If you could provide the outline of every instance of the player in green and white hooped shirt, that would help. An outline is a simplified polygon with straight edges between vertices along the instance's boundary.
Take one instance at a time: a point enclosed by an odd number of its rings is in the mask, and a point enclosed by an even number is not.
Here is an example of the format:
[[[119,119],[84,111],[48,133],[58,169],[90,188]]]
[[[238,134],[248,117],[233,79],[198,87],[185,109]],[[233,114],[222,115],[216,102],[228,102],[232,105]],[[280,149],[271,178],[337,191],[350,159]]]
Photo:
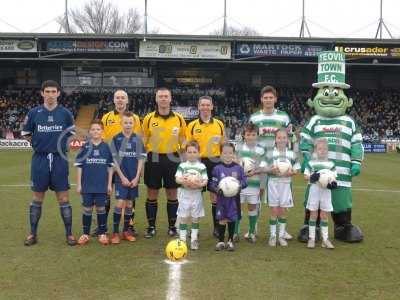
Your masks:
[[[267,85],[260,91],[260,100],[262,105],[262,109],[256,113],[252,114],[249,121],[253,123],[258,127],[259,131],[258,143],[265,148],[267,159],[272,153],[275,143],[275,134],[279,129],[284,128],[291,129],[290,119],[287,113],[274,108],[277,102],[277,92],[275,88]],[[260,192],[260,199],[264,198],[263,197],[267,179],[266,176]],[[290,130],[289,134],[295,143],[295,136]],[[292,238],[290,234],[286,233],[286,239],[290,239]]]
[[[262,108],[261,110],[251,115],[250,119],[249,121],[257,126],[259,131],[258,142],[261,145],[266,148],[267,154],[272,150],[275,144],[275,134],[279,129],[284,128],[288,128],[290,124],[290,119],[287,113],[279,110],[275,108],[277,101],[277,93],[274,87],[270,86],[265,86],[260,93]]]
[[[337,184],[336,180],[328,183],[327,187],[323,187],[318,184],[318,181],[320,177],[320,171],[325,170],[330,170],[336,174],[336,170],[334,162],[328,159],[328,145],[327,140],[323,138],[318,138],[315,143],[313,157],[305,167],[304,176],[305,180],[309,183],[307,190],[306,199],[307,202],[306,207],[310,212],[309,225],[309,237],[307,247],[310,248],[315,248],[316,232],[316,222],[318,217],[320,217],[320,225],[322,236],[322,247],[329,249],[335,248],[328,238],[328,216],[333,210],[331,195],[331,190],[337,188]]]
[[[177,183],[183,185],[178,190],[178,202],[179,204],[177,214],[180,220],[179,231],[179,236],[182,241],[186,242],[188,222],[191,218],[192,225],[191,230],[191,249],[195,250],[199,249],[198,233],[199,231],[199,218],[204,217],[204,210],[202,194],[202,189],[208,182],[207,170],[205,165],[200,162],[199,145],[196,141],[190,141],[186,147],[186,161],[179,164],[175,177]],[[195,180],[190,179],[194,176]]]
[[[258,130],[257,125],[250,123],[244,127],[244,142],[239,144],[236,149],[239,161],[247,172],[246,165],[251,167],[246,174],[248,184],[247,188],[243,189],[240,194],[241,203],[248,203],[249,229],[245,237],[249,242],[254,243],[256,240],[255,231],[258,215],[257,206],[260,202],[260,189],[262,183],[260,179],[263,175],[260,174],[261,170],[266,167],[265,154],[264,148],[257,144]],[[234,239],[238,239],[240,219],[236,221],[236,222]]]
[[[281,246],[288,246],[287,242],[285,238],[286,230],[286,212],[288,208],[293,207],[293,199],[291,187],[292,177],[294,175],[300,170],[301,166],[295,153],[287,148],[288,142],[288,135],[285,129],[281,129],[276,132],[276,146],[273,150],[271,156],[268,160],[268,173],[269,175],[267,185],[268,201],[271,211],[269,223],[270,232],[269,245],[272,246],[276,246],[277,238],[276,231],[277,223],[279,226],[279,230],[278,241]],[[279,170],[279,164],[282,163],[290,163],[289,167],[285,173]]]

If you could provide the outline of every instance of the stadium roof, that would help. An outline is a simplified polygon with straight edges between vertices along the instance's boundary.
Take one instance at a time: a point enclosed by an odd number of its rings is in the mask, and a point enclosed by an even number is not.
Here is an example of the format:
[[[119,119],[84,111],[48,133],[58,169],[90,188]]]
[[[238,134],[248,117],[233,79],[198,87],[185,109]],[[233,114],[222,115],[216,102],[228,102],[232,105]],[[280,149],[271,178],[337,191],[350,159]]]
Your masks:
[[[386,45],[400,44],[400,39],[376,39],[354,38],[318,38],[280,37],[254,36],[223,36],[201,35],[174,35],[152,34],[145,35],[146,39],[159,40],[183,40],[214,41],[226,41],[233,42],[237,41],[260,42],[273,42],[306,43],[339,43],[362,44],[375,44]],[[0,33],[0,39],[61,39],[127,39],[143,39],[144,34],[80,34],[52,33]]]
[[[275,37],[257,36],[252,37],[246,36],[186,35],[145,34],[77,34],[55,33],[0,33],[0,41],[5,41],[13,46],[18,48],[21,41],[36,41],[35,50],[17,49],[13,51],[1,51],[0,61],[75,61],[122,62],[148,63],[157,62],[199,63],[244,64],[317,64],[316,53],[325,50],[332,50],[336,47],[344,49],[338,51],[344,51],[348,65],[373,66],[391,66],[400,67],[400,39],[326,38]],[[210,55],[206,52],[214,49],[205,48],[203,57],[183,54],[181,49],[177,47],[178,56],[162,52],[153,53],[158,44],[150,46],[150,51],[141,55],[139,50],[148,51],[140,45],[146,41],[153,41],[163,43],[164,41],[197,42],[221,42],[230,43],[230,49],[225,53]],[[114,41],[118,43],[102,48],[90,49],[90,45],[72,45],[72,42],[79,41],[86,42],[91,41]],[[166,50],[164,45],[160,49]],[[294,47],[298,48],[291,52]],[[48,46],[53,43],[50,48]]]

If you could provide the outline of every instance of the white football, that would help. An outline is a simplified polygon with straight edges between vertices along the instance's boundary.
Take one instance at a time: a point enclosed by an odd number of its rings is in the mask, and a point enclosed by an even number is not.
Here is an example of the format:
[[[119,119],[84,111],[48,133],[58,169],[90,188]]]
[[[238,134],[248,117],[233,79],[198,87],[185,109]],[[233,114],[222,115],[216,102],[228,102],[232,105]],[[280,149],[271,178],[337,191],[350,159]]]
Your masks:
[[[244,171],[245,175],[246,174],[251,171],[255,169],[255,166],[256,164],[254,159],[247,157],[243,157],[241,160],[241,166],[243,167]]]
[[[336,180],[336,173],[328,169],[323,169],[318,172],[320,175],[318,182],[321,187],[326,188],[329,183]]]
[[[240,183],[236,178],[229,176],[228,177],[224,177],[220,182],[218,186],[219,189],[221,189],[225,197],[233,197],[237,195],[239,191],[240,187]]]
[[[187,178],[189,182],[194,183],[198,182],[201,178],[201,174],[198,171],[194,170],[188,170],[185,174],[185,175]]]
[[[292,166],[290,162],[288,161],[278,161],[276,165],[277,165],[278,171],[279,169],[280,174],[284,174],[288,172],[290,169],[291,171]]]

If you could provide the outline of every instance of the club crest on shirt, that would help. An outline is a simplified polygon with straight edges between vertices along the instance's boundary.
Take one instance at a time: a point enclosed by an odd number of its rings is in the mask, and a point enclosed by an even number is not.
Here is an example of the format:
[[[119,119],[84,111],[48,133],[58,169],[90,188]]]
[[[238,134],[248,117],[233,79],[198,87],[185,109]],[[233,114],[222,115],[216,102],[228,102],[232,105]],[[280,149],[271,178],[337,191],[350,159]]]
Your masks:
[[[158,123],[157,122],[153,122],[151,126],[154,127],[158,127]]]
[[[197,129],[195,129],[195,133],[199,134],[203,131],[199,128]]]
[[[177,127],[173,127],[172,130],[172,134],[174,135],[178,135],[179,133],[179,128]]]
[[[48,122],[54,122],[54,119],[52,115],[49,115],[48,118]]]
[[[219,136],[213,136],[212,138],[212,142],[216,144],[220,143],[220,141],[221,137]]]
[[[127,144],[126,142],[126,149],[132,149],[132,144],[128,142]]]
[[[93,152],[93,156],[99,156],[100,154],[99,150],[97,149],[96,148]]]

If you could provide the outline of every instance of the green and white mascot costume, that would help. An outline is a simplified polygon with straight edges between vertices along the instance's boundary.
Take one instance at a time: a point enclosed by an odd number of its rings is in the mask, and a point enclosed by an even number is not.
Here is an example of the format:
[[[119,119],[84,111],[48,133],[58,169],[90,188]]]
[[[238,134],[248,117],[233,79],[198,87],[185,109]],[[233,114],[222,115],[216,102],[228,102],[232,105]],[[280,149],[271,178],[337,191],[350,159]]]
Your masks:
[[[344,90],[351,87],[345,83],[345,55],[339,52],[331,51],[320,52],[318,59],[318,82],[313,84],[313,87],[318,89],[313,99],[308,99],[308,104],[316,113],[305,125],[301,133],[300,149],[303,155],[303,171],[313,152],[314,142],[317,138],[326,138],[328,142],[329,159],[335,162],[337,173],[337,181],[338,187],[332,191],[332,202],[334,210],[332,216],[334,223],[334,235],[336,239],[348,242],[359,242],[363,240],[363,234],[359,228],[351,223],[352,203],[352,177],[360,174],[364,153],[362,143],[362,135],[356,123],[350,116],[346,115],[346,110],[353,105],[353,100],[345,95]],[[299,233],[299,240],[308,241],[308,225],[309,211],[306,210],[305,222]],[[308,187],[305,195],[308,196]]]

